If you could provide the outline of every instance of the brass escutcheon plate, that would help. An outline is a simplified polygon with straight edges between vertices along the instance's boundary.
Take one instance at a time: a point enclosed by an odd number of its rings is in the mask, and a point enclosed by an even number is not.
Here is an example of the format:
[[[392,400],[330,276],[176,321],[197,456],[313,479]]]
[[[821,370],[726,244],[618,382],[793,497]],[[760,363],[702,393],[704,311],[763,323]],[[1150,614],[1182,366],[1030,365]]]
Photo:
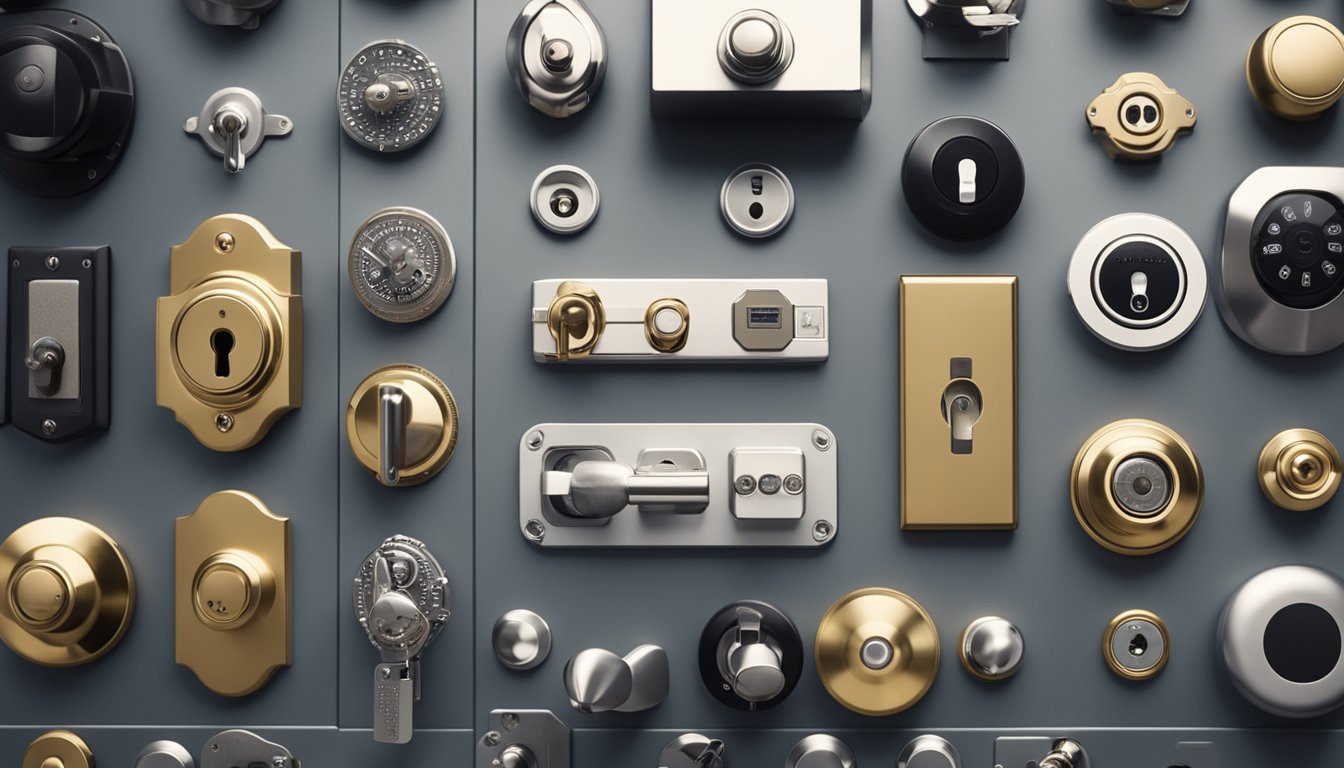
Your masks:
[[[1169,87],[1155,74],[1144,72],[1130,72],[1122,75],[1090,103],[1086,111],[1087,121],[1094,134],[1105,136],[1104,146],[1109,158],[1138,160],[1155,158],[1168,150],[1178,137],[1192,131],[1197,121],[1197,111],[1194,104]]]

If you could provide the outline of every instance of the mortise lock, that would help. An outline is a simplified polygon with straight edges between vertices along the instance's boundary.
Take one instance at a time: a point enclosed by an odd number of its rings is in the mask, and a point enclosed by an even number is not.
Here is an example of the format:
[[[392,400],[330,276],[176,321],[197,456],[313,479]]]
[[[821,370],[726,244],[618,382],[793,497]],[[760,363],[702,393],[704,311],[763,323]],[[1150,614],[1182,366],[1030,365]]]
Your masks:
[[[178,420],[205,446],[217,451],[239,451],[257,444],[284,413],[302,405],[302,340],[301,253],[279,242],[258,220],[239,214],[225,214],[204,221],[185,242],[171,249],[171,295],[158,299],[156,363],[158,404],[174,411]]]
[[[1121,76],[1089,104],[1086,114],[1092,133],[1105,136],[1105,150],[1111,159],[1140,160],[1156,158],[1169,149],[1177,138],[1193,130],[1197,120],[1195,105],[1169,87],[1156,75],[1144,72],[1131,72]]]
[[[606,327],[606,319],[602,300],[592,288],[580,282],[568,281],[560,284],[547,314],[547,326],[552,337],[555,341],[555,357],[559,361],[584,358],[593,352]]]
[[[665,650],[655,645],[640,645],[623,657],[605,649],[591,648],[581,651],[568,662],[564,671],[564,681],[570,702],[576,711],[587,714],[605,712],[638,712],[658,706],[666,699],[669,689],[669,660]]]
[[[239,87],[231,87],[217,91],[207,99],[199,115],[188,118],[184,125],[184,132],[198,136],[212,152],[223,157],[225,170],[231,174],[242,172],[246,159],[258,150],[266,137],[272,136],[283,137],[292,133],[293,123],[287,116],[267,114],[259,97],[250,90]]]
[[[637,465],[632,467],[613,460],[610,453],[602,449],[561,449],[553,449],[552,469],[542,475],[542,494],[550,499],[553,507],[564,516],[589,520],[607,520],[630,506],[637,506],[641,512],[696,514],[703,512],[709,503],[710,486],[704,458],[698,451],[687,449],[648,450],[641,453]]]
[[[352,395],[347,411],[346,428],[348,441],[358,461],[386,487],[400,487],[417,485],[431,479],[452,459],[457,439],[459,420],[455,399],[443,381],[423,367],[402,364],[384,367],[367,376]]]
[[[1257,474],[1261,489],[1270,500],[1279,507],[1293,511],[1307,511],[1319,508],[1328,502],[1338,491],[1344,469],[1339,451],[1328,438],[1316,431],[1305,429],[1290,429],[1277,434],[1264,446],[1259,457]]]
[[[290,520],[276,516],[255,495],[230,490],[212,494],[190,515],[176,520],[175,566],[176,662],[191,669],[203,685],[218,695],[234,697],[248,695],[263,687],[278,668],[291,664],[290,565]]]

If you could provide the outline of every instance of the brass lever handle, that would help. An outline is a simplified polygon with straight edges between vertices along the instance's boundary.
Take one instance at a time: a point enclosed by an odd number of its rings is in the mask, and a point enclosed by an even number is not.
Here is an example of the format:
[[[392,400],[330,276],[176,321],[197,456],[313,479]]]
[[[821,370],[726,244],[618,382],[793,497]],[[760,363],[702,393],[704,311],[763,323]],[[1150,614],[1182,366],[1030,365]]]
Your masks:
[[[556,360],[563,361],[586,357],[594,350],[606,326],[605,311],[601,300],[596,291],[583,283],[568,281],[558,285],[556,297],[548,310],[547,323],[551,336],[556,340]]]
[[[409,419],[410,404],[404,390],[394,385],[382,385],[379,389],[380,406],[379,411],[380,452],[379,481],[385,486],[395,486],[399,482],[401,468],[405,465],[406,449],[406,429]]]

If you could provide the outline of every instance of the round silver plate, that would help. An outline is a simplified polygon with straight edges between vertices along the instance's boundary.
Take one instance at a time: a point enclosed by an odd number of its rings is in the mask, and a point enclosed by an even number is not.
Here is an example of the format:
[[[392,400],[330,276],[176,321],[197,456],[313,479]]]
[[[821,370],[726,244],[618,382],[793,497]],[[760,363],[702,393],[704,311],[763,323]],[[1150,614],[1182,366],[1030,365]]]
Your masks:
[[[446,231],[432,216],[418,209],[406,207],[390,207],[376,212],[362,223],[352,239],[348,254],[347,271],[352,288],[362,304],[377,317],[392,322],[405,323],[423,319],[436,311],[450,295],[455,281],[456,261],[452,243]]]
[[[349,136],[362,146],[380,152],[395,152],[408,149],[422,141],[437,125],[443,113],[444,87],[438,67],[418,48],[402,40],[388,39],[371,42],[352,57],[342,72],[337,90],[337,105],[342,127]],[[379,80],[380,76],[393,76],[405,79],[414,88],[414,96],[386,111],[376,112],[365,101],[365,90]]]

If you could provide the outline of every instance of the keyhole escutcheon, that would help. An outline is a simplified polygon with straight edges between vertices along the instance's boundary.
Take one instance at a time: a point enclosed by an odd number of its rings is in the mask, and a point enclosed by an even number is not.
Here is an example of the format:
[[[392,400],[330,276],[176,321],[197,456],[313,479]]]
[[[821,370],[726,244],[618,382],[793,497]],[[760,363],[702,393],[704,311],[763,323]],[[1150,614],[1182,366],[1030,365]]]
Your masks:
[[[230,354],[235,344],[235,339],[233,333],[226,329],[218,329],[211,336],[211,348],[215,355],[215,375],[219,378],[226,378],[230,376],[230,364],[229,360]]]

